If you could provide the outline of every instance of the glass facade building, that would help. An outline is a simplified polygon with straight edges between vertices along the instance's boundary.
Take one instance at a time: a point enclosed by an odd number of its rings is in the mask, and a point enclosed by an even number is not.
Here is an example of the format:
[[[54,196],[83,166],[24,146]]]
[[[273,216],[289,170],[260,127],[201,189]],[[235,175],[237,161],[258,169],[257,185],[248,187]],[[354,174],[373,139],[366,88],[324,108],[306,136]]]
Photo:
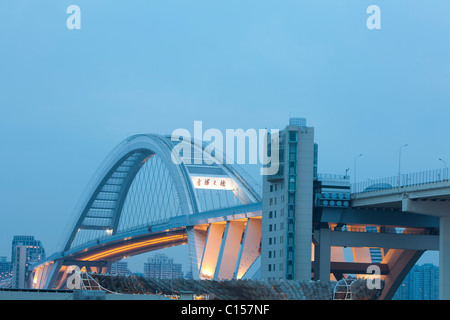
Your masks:
[[[433,264],[428,263],[421,265],[414,265],[398,289],[393,298],[393,300],[439,300],[439,267]]]

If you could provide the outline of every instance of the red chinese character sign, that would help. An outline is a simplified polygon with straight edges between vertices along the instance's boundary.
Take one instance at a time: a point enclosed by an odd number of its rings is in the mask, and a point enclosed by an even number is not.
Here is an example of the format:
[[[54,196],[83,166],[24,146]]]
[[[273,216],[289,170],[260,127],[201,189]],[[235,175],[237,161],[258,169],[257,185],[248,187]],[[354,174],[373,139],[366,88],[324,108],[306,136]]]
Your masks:
[[[235,185],[234,181],[230,178],[222,177],[197,176],[191,176],[192,181],[195,188],[206,189],[227,190],[231,190],[235,189]]]

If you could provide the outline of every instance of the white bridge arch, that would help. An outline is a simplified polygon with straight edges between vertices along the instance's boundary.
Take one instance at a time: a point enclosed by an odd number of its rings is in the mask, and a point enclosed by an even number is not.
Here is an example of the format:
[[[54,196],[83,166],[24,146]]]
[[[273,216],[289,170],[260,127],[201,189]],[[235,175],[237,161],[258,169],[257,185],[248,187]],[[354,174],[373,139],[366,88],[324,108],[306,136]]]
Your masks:
[[[260,209],[261,198],[258,184],[237,165],[216,162],[209,153],[203,153],[205,143],[192,140],[192,155],[201,153],[205,158],[200,162],[183,163],[180,156],[172,152],[176,142],[171,141],[170,137],[153,134],[139,134],[124,140],[106,158],[88,185],[74,212],[74,216],[60,251],[35,268],[33,275],[33,286],[37,288],[59,288],[64,285],[64,272],[69,265],[77,265],[95,272],[105,272],[110,263],[119,260],[119,254],[106,254],[110,252],[118,252],[124,257],[169,246],[188,243],[194,267],[194,277],[219,278],[241,277],[259,255],[261,214]],[[120,250],[127,247],[135,248],[142,243],[149,243],[138,250]],[[231,252],[234,257],[233,263],[223,267]],[[170,241],[154,245],[166,236]],[[247,249],[241,240],[247,235]],[[172,235],[177,232],[177,241]],[[163,224],[165,229],[157,228]],[[254,205],[247,209],[246,205]],[[132,239],[136,242],[130,245]]]

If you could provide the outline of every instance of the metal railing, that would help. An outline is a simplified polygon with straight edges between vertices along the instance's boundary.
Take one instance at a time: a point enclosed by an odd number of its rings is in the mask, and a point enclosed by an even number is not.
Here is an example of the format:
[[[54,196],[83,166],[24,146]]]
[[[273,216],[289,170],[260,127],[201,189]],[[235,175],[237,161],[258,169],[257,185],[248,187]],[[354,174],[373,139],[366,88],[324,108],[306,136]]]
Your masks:
[[[357,193],[378,191],[379,190],[385,190],[394,188],[398,188],[411,186],[420,185],[443,182],[448,180],[449,176],[448,172],[448,168],[438,169],[425,171],[414,173],[402,174],[386,178],[376,179],[369,179],[366,181],[351,184],[351,191],[353,194]]]

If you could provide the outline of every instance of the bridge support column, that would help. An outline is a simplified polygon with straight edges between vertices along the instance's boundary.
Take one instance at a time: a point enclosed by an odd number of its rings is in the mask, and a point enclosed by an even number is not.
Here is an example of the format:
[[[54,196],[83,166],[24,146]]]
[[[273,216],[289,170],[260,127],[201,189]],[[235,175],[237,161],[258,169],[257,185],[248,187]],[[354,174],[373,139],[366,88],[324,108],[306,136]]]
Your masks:
[[[49,289],[53,289],[53,285],[54,285],[58,276],[60,272],[60,270],[63,264],[63,261],[59,260],[57,260],[52,264],[51,269],[46,279],[45,278],[45,283],[44,288]]]
[[[440,226],[439,249],[439,300],[450,300],[450,236],[450,216],[440,216]]]
[[[331,266],[331,233],[332,231],[328,228],[323,228],[318,231],[315,238],[318,243],[315,245],[314,260],[314,280],[328,281],[330,280]]]
[[[32,282],[31,284],[33,289],[40,289],[41,287],[41,282],[42,276],[45,272],[46,268],[47,270],[48,265],[46,265],[35,269],[32,274],[33,278],[32,277]]]
[[[440,217],[439,244],[439,300],[450,300],[450,221],[450,203],[447,201],[428,201],[412,200],[408,198],[402,199],[402,211],[404,211]]]
[[[212,279],[216,268],[217,260],[219,256],[220,247],[221,247],[222,238],[226,224],[224,223],[213,223],[209,225],[205,246],[202,257],[202,260],[200,270],[200,279]]]
[[[228,221],[226,226],[222,240],[221,246],[217,263],[214,275],[215,280],[231,279],[233,275],[234,270],[239,252],[240,243],[243,235],[245,226],[245,222],[241,221]]]
[[[202,255],[204,251],[207,235],[207,231],[208,225],[200,225],[193,227],[188,227],[186,231],[187,232],[189,252],[190,256],[190,260],[193,278],[195,279],[199,279],[202,259]]]
[[[262,220],[258,218],[249,218],[245,230],[244,237],[239,250],[239,254],[236,263],[235,270],[233,275],[233,279],[241,279],[260,254],[261,232],[261,224]]]
[[[406,276],[417,261],[423,254],[424,250],[412,250],[394,249],[390,249],[387,253],[381,262],[388,265],[389,272],[385,279],[384,287],[381,295],[379,299],[382,300],[391,300],[398,288],[401,284]]]

